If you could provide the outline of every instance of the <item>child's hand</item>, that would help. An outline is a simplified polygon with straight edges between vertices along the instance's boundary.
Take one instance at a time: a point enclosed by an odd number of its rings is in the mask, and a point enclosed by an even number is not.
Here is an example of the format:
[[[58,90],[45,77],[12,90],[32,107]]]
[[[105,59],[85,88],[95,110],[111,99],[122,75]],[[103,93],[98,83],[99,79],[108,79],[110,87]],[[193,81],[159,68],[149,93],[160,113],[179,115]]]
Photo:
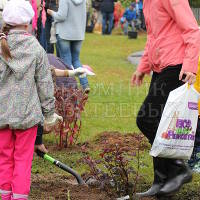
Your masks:
[[[48,129],[48,127],[53,127],[54,126],[59,122],[63,122],[63,118],[55,113],[54,114],[46,118],[45,119],[44,123],[44,127],[47,127],[44,129]]]
[[[47,13],[51,16],[53,15],[53,10],[47,9]]]
[[[43,132],[44,134],[48,134],[52,132],[53,132],[54,128],[54,126],[49,126],[45,124],[44,125]]]
[[[80,67],[74,70],[69,70],[68,72],[70,77],[73,76],[84,76],[88,75],[91,76],[96,75],[91,71],[89,71],[89,70],[85,68]]]
[[[48,151],[45,146],[46,145],[42,144],[40,145],[35,145],[34,149],[36,153],[37,149],[38,150],[44,153],[48,153]]]
[[[69,77],[78,76],[85,74],[85,70],[83,68],[79,67],[79,68],[73,70],[69,70],[68,73],[69,73]]]

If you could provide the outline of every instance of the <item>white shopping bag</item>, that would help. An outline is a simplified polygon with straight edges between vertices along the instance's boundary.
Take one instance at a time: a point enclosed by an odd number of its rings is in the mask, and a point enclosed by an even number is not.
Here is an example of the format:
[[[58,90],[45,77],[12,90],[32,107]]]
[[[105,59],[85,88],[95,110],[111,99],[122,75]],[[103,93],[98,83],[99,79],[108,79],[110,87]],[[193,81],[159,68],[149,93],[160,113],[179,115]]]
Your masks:
[[[198,115],[198,101],[200,97],[200,94],[195,90],[193,86],[189,86],[187,83],[182,86],[170,92],[168,99],[163,112],[159,126],[157,132],[150,154],[151,156],[156,157],[172,158],[179,159],[183,159],[187,160],[191,157],[194,146],[195,137],[197,125]]]

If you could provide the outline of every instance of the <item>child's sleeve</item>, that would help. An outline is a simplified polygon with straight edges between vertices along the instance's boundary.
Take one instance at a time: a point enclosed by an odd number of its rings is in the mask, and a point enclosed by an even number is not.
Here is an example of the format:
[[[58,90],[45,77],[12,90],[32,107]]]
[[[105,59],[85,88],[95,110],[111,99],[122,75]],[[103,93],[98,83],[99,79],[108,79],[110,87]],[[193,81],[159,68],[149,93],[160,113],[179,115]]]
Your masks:
[[[40,56],[38,56],[38,61],[35,73],[35,78],[37,89],[38,94],[40,101],[44,117],[48,117],[54,114],[55,108],[54,88],[54,86],[52,78],[50,65],[45,51],[41,48]]]

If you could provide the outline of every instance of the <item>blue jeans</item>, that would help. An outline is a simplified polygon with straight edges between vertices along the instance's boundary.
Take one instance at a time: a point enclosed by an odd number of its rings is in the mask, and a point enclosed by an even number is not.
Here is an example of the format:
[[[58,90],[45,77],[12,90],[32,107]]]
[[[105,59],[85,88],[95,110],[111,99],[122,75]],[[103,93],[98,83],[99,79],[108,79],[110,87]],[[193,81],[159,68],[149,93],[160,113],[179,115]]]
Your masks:
[[[46,50],[47,46],[46,41],[45,29],[41,24],[41,31],[39,35],[39,41],[42,47]]]
[[[102,12],[103,19],[102,22],[102,34],[111,34],[112,32],[113,25],[114,15],[113,13]]]
[[[57,44],[59,52],[60,57],[64,62],[65,64],[69,66],[73,66],[75,69],[81,67],[82,67],[82,65],[80,61],[80,52],[82,44],[82,41],[70,41],[62,39],[57,35]],[[85,78],[79,78],[80,82],[81,85],[83,89],[86,89],[89,85],[87,77],[83,77]]]

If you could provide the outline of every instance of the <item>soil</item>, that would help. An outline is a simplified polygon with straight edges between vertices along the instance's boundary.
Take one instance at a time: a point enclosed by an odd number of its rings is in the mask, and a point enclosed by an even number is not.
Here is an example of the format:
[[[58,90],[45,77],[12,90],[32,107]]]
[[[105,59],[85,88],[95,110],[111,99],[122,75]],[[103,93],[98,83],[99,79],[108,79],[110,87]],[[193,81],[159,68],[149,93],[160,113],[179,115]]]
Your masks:
[[[74,185],[73,181],[68,180],[66,177],[54,174],[54,175],[46,177],[39,175],[33,175],[32,178],[32,184],[31,188],[32,192],[30,198],[32,200],[55,200],[53,199],[60,200],[68,200],[68,193],[70,198],[70,200],[111,200],[111,198],[106,195],[106,193],[96,188],[90,188],[86,186],[82,186]]]
[[[120,134],[122,133],[116,132],[105,132],[100,135],[100,136],[93,144],[93,148],[97,150],[98,149],[104,149],[108,147],[108,146],[112,146],[118,144],[120,148],[121,147],[130,149],[131,150],[129,151],[134,150],[139,147],[141,150],[148,149],[149,147],[149,145],[147,141],[143,136],[144,135],[138,135],[138,133],[129,133],[125,135]]]
[[[118,132],[102,132],[97,139],[91,142],[77,143],[79,144],[72,146],[68,146],[70,147],[66,148],[66,152],[82,152],[86,153],[99,150],[103,150],[107,148],[116,145],[117,143],[119,147],[126,148],[131,152],[131,151],[135,151],[139,146],[140,150],[143,150],[150,149],[150,146],[146,138],[142,135],[138,135],[138,133],[128,133],[124,135],[122,133]],[[59,150],[59,147],[55,145],[50,144],[49,146],[48,144],[48,149],[50,152]]]
[[[97,188],[85,186],[78,186],[74,180],[69,180],[69,178],[58,174],[52,173],[44,176],[39,174],[32,174],[32,180],[30,200],[52,200],[56,199],[61,200],[68,200],[68,193],[69,195],[69,200],[116,200],[116,198],[108,196],[106,192],[101,190]],[[85,153],[97,150],[102,150],[111,146],[117,144],[121,147],[128,148],[130,151],[136,149],[140,145],[140,149],[148,149],[148,144],[142,137],[142,142],[139,142],[137,134],[129,134],[123,135],[118,132],[103,132],[94,142],[86,142],[83,144],[77,144],[76,146],[70,147],[65,152],[85,152]],[[48,148],[50,152],[57,151],[56,145],[49,145]],[[143,200],[151,200],[147,198]]]
[[[106,192],[94,187],[78,186],[74,180],[70,180],[69,177],[63,176],[63,175],[51,172],[47,175],[36,174],[32,174],[32,182],[31,189],[30,200],[116,200],[116,198],[108,196]],[[118,132],[105,132],[100,134],[98,138],[94,141],[90,142],[86,142],[83,144],[79,144],[75,146],[67,148],[65,153],[70,152],[70,153],[77,152],[83,152],[88,153],[97,150],[101,150],[113,145],[118,144],[120,147],[127,148],[131,151],[134,150],[140,146],[140,150],[149,149],[150,147],[147,142],[143,137],[142,142],[139,142],[137,134],[129,134],[123,135]],[[188,193],[188,189],[180,199],[187,200],[199,200],[199,197],[194,190]],[[52,144],[49,146],[47,145],[50,152],[58,151],[57,146]],[[140,191],[146,190],[149,186],[145,186],[143,185]],[[175,198],[170,198],[170,200],[174,199],[175,200],[180,200],[179,196],[175,196]],[[156,199],[150,198],[144,198],[140,200],[154,200]]]
[[[141,135],[139,135],[136,133],[128,133],[125,135],[122,134],[118,132],[102,132],[97,139],[91,143],[87,142],[86,142],[83,144],[79,144],[74,148],[78,148],[75,150],[78,150],[86,153],[92,151],[103,150],[110,147],[115,146],[116,144],[121,148],[125,148],[130,152],[134,152],[138,147],[141,150],[149,149],[150,147],[147,140]],[[69,150],[73,150],[73,147],[72,149]]]
[[[40,175],[36,174],[38,175],[32,175],[32,180],[31,191],[32,191],[29,199],[32,200],[68,200],[68,193],[69,195],[69,200],[116,200],[116,198],[109,197],[105,192],[97,188],[90,188],[87,186],[81,186],[75,185],[73,180],[69,180],[68,178],[58,175],[60,174],[49,175],[48,177]],[[151,198],[144,198],[141,200],[154,200]]]

